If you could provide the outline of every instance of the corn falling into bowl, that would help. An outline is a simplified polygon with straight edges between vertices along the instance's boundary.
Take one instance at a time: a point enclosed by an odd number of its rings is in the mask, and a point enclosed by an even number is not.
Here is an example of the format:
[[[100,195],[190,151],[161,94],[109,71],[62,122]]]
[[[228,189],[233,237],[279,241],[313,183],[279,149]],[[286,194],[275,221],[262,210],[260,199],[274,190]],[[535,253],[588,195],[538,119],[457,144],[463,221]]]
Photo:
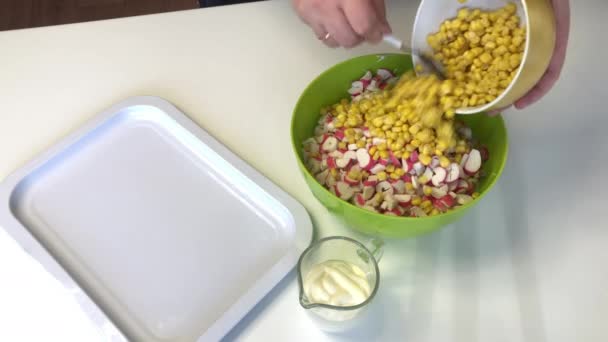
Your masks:
[[[428,36],[427,40],[434,53],[431,57],[445,65],[446,80],[440,80],[433,74],[406,73],[398,77],[387,69],[378,69],[375,75],[368,70],[360,79],[353,81],[348,92],[351,97],[322,110],[314,135],[303,143],[305,161],[310,172],[314,174],[316,180],[336,196],[361,208],[386,215],[414,217],[435,216],[471,202],[477,195],[476,190],[481,174],[482,163],[490,157],[485,146],[477,146],[468,127],[455,119],[456,109],[464,107],[482,106],[493,101],[508,88],[518,72],[525,48],[526,28],[521,26],[516,4],[510,3],[496,10],[486,11],[478,9],[460,8],[454,18],[443,21],[437,31]]]

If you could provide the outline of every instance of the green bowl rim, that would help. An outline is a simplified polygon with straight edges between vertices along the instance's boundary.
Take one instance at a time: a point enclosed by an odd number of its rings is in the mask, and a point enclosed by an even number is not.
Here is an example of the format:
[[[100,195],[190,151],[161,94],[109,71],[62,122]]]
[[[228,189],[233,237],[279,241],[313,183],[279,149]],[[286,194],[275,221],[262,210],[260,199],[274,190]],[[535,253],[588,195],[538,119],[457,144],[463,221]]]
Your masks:
[[[505,167],[509,151],[508,136],[508,132],[502,115],[498,114],[495,118],[500,120],[505,133],[505,155],[501,162],[497,175],[488,185],[485,191],[481,192],[479,196],[471,202],[441,214],[433,216],[416,217],[392,216],[370,211],[359,207],[338,197],[332,193],[326,188],[316,181],[315,176],[311,174],[301,158],[298,148],[296,145],[294,134],[296,111],[300,106],[304,96],[312,87],[317,80],[337,68],[358,59],[363,59],[372,57],[397,56],[402,55],[412,57],[408,54],[390,53],[384,53],[382,54],[368,54],[355,57],[345,60],[334,65],[321,73],[310,82],[300,95],[293,110],[290,127],[291,144],[293,149],[296,154],[296,158],[301,170],[305,170],[304,172],[314,180],[326,193],[363,214],[368,214],[379,218],[397,221],[420,221],[426,219],[433,219],[441,217],[447,217],[458,214],[462,211],[477,204],[483,198],[487,195],[499,179]],[[464,115],[472,115],[470,114],[461,114]]]

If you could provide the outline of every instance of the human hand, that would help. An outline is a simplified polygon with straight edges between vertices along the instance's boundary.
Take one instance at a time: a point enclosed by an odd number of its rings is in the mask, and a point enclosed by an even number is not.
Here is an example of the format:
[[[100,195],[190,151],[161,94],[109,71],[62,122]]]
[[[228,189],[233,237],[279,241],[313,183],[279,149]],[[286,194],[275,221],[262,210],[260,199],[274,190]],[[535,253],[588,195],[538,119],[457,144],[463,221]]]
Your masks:
[[[552,89],[560,76],[565,60],[570,28],[570,9],[569,0],[552,0],[553,8],[556,20],[556,43],[551,61],[546,71],[540,81],[523,97],[515,102],[514,107],[518,109],[523,109],[537,102]],[[505,109],[500,110],[491,111],[490,115],[494,115]]]
[[[318,39],[322,40],[328,47],[336,47],[340,46],[348,48],[354,47],[364,41],[376,43],[382,40],[383,35],[391,32],[386,16],[384,0],[293,0],[293,5],[300,18],[311,27]]]
[[[515,103],[515,108],[520,109],[525,108],[541,99],[544,95],[548,93],[555,84],[559,78],[565,61],[566,53],[568,42],[570,26],[570,9],[569,0],[552,0],[553,9],[555,14],[556,22],[556,44],[554,50],[553,56],[547,70],[535,87],[522,98]]]

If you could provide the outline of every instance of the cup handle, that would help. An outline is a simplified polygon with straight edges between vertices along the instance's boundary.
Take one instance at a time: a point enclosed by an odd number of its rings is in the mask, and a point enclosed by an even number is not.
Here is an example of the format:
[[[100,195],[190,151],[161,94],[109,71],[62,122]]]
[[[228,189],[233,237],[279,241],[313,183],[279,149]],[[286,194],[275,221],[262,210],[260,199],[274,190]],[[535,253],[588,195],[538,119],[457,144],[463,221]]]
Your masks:
[[[378,263],[379,263],[384,253],[384,242],[381,238],[373,237],[367,244],[368,248]]]
[[[365,243],[365,246],[369,251],[374,258],[377,264],[379,263],[383,255],[384,251],[384,241],[378,237],[374,237]],[[367,262],[368,260],[368,254],[361,250],[357,252],[361,258]]]

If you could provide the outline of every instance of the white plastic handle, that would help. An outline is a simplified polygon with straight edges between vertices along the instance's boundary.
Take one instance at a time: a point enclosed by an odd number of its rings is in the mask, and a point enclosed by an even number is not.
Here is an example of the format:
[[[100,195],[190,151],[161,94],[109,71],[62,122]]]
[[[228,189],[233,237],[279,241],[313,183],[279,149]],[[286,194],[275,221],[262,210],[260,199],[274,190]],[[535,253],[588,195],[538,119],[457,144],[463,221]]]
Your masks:
[[[402,49],[403,45],[403,42],[392,34],[388,34],[383,36],[383,41],[388,44],[396,48],[397,49]]]

